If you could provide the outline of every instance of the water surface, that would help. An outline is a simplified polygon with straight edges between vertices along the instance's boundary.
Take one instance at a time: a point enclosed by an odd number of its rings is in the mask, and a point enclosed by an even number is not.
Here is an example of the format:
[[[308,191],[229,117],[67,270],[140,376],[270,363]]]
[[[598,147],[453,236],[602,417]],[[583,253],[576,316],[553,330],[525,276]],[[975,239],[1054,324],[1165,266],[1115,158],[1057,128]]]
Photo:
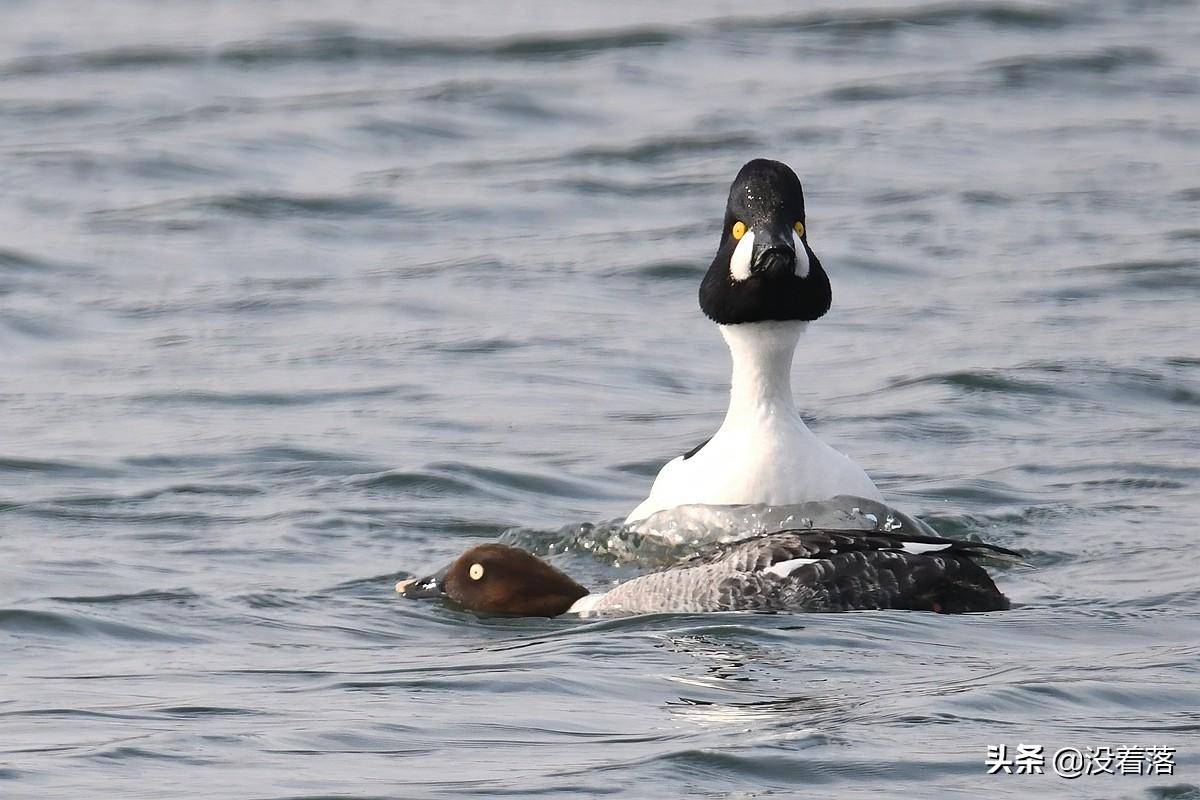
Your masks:
[[[1200,11],[1193,2],[753,4],[674,2],[642,7],[545,3],[425,5],[118,1],[105,6],[25,0],[0,6],[0,629],[0,795],[6,797],[793,797],[1194,797],[1200,794],[1200,611],[1194,521],[1200,513]],[[805,182],[810,239],[834,283],[834,308],[803,339],[793,377],[811,427],[868,469],[891,502],[952,536],[978,536],[1025,552],[1032,567],[995,570],[1014,611],[961,618],[898,613],[659,616],[603,621],[485,619],[393,597],[390,584],[517,527],[530,541],[574,543],[556,561],[596,587],[642,568],[589,552],[580,526],[623,517],[643,496],[660,464],[710,435],[724,412],[728,363],[722,340],[696,307],[696,289],[718,240],[727,182],[754,156],[787,160]],[[986,776],[987,744],[1063,746],[1177,746],[1176,776]]]

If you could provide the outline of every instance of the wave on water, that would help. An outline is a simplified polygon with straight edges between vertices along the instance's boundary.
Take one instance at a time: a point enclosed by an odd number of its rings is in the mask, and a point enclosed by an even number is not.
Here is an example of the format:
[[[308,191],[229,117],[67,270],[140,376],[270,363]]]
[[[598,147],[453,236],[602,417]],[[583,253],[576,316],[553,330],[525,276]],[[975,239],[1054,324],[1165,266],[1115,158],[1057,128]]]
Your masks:
[[[1105,75],[1121,69],[1154,65],[1160,57],[1152,48],[1114,46],[1100,48],[1090,51],[1070,54],[1021,56],[1002,60],[986,65],[986,71],[996,74],[1007,86],[1022,87],[1038,81],[1046,81],[1060,76],[1081,75]]]
[[[950,2],[925,5],[910,8],[851,10],[758,18],[734,17],[720,23],[738,30],[790,31],[812,31],[847,37],[878,36],[892,35],[913,27],[934,29],[969,24],[981,24],[992,28],[1024,30],[1057,30],[1087,19],[1078,9],[1055,8],[1051,6],[1010,3],[971,3]]]
[[[195,636],[107,620],[81,614],[22,608],[0,608],[0,630],[10,634],[26,636],[33,635],[52,638],[73,637],[98,637],[143,642],[157,641],[182,643],[199,641]]]
[[[304,195],[279,192],[242,192],[214,196],[173,199],[132,206],[102,209],[90,212],[88,218],[91,225],[103,230],[134,229],[154,229],[166,231],[198,230],[233,220],[303,222],[307,220],[360,221],[403,218],[419,212],[402,207],[389,198],[378,194],[356,193],[340,195],[308,194]]]
[[[439,462],[420,470],[389,470],[351,478],[348,484],[372,493],[459,498],[566,498],[595,500],[620,496],[599,488],[595,483],[586,482],[544,472],[495,468],[459,462]]]
[[[269,68],[308,62],[319,63],[346,61],[401,63],[430,58],[573,59],[613,50],[662,46],[676,38],[672,31],[656,29],[628,29],[552,35],[533,35],[494,39],[395,39],[344,33],[335,33],[237,43],[211,48],[158,45],[139,45],[73,53],[21,57],[0,66],[0,75],[27,76],[84,71],[104,71],[172,67],[193,67],[208,64],[218,64],[241,68],[255,67]]]
[[[856,3],[454,4],[203,3],[108,2],[94,24],[76,3],[0,3],[0,184],[0,640],[4,640],[0,795],[93,799],[174,792],[208,798],[726,796],[1098,796],[1193,797],[1200,600],[1196,575],[1200,361],[1195,340],[1200,194],[1197,172],[1195,3],[1176,0],[862,0]],[[721,421],[730,369],[726,350],[695,298],[717,242],[729,180],[750,157],[781,158],[802,177],[811,238],[835,288],[831,314],[810,326],[794,364],[798,399],[814,432],[864,466],[895,506],[850,497],[797,506],[686,507],[628,525],[613,517],[642,497],[667,456],[688,449]],[[492,617],[397,597],[394,582],[439,568],[467,547],[498,538],[538,553],[598,590],[735,538],[819,526],[979,540],[1019,550],[1031,569],[996,561],[985,566],[1015,607],[1005,613],[950,616],[911,612],[661,614],[589,620]],[[1178,745],[1178,778],[986,776],[986,744]]]
[[[831,499],[787,506],[752,505],[738,506],[689,505],[662,511],[627,526],[619,520],[568,525],[554,531],[542,531],[526,528],[512,528],[504,532],[500,541],[527,549],[539,555],[582,552],[618,563],[653,565],[669,564],[715,543],[725,543],[773,531],[824,528],[935,536],[939,533],[922,521],[884,504],[864,498],[843,495]]]

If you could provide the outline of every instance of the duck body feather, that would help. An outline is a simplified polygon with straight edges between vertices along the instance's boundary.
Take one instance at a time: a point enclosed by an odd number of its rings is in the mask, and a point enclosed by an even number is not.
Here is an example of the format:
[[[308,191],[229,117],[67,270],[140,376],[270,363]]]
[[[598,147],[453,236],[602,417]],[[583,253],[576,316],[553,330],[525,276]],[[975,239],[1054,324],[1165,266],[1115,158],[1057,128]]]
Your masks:
[[[901,609],[956,613],[1005,610],[1010,603],[975,559],[984,556],[1011,558],[1018,554],[997,546],[935,537],[831,530],[796,530],[769,533],[718,546],[654,573],[632,579],[603,594],[582,597],[570,610],[588,615],[753,610],[776,611],[837,611],[871,609]]]

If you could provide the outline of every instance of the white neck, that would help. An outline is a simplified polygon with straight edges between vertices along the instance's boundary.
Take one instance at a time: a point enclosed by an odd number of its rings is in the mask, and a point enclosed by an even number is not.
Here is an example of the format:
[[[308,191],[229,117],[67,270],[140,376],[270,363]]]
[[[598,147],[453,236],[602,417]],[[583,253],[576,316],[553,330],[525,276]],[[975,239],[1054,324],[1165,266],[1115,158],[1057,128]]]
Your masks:
[[[724,425],[738,424],[760,418],[764,415],[772,416],[783,414],[798,416],[791,388],[790,374],[794,352],[800,336],[808,324],[801,321],[770,321],[718,326],[729,348],[732,358],[732,372],[729,408]]]

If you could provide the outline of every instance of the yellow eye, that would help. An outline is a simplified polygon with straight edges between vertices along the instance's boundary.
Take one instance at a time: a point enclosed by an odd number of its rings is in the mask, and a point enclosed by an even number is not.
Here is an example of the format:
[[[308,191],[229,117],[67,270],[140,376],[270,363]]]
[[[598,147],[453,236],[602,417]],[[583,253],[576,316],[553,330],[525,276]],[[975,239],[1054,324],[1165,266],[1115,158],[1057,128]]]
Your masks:
[[[477,563],[470,565],[469,571],[469,575],[472,580],[480,580],[484,574],[484,568],[482,564]]]
[[[737,221],[732,227],[731,233],[735,240],[740,240],[744,235],[746,231],[746,226],[742,221]]]
[[[805,233],[805,227],[803,222],[797,221],[794,226],[794,229],[797,235],[803,237]]]

